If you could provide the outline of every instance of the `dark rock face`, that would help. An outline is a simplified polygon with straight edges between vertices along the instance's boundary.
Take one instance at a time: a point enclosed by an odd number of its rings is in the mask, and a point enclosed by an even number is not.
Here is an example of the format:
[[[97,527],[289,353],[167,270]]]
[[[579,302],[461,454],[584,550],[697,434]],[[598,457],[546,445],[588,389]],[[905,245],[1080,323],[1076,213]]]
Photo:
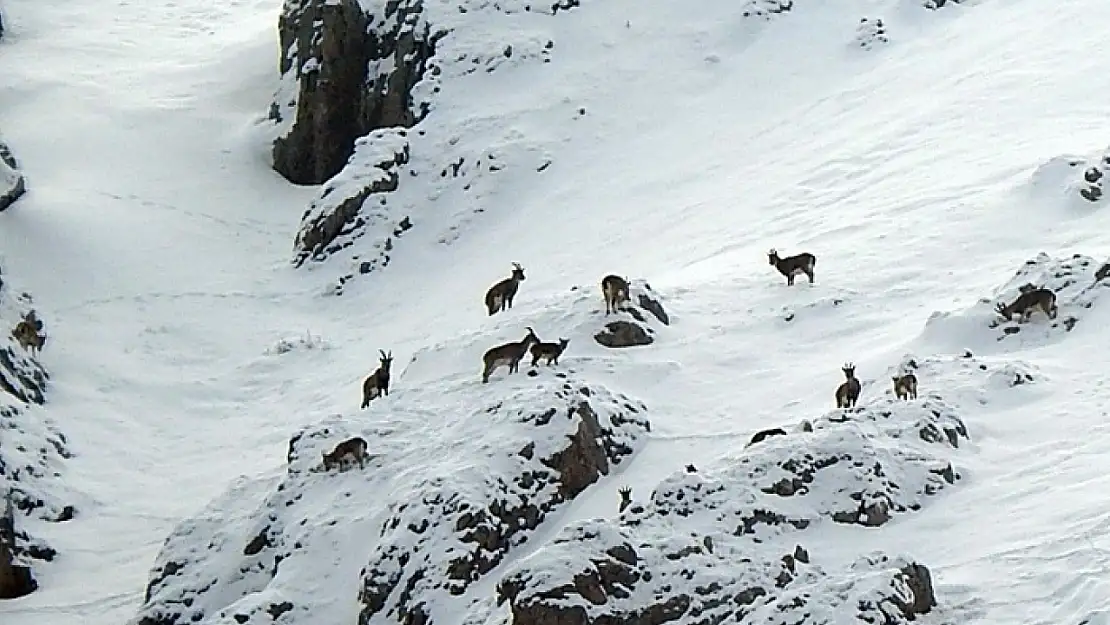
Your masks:
[[[274,169],[295,184],[321,184],[341,171],[353,151],[356,140],[375,129],[412,126],[427,110],[413,114],[410,90],[421,78],[435,50],[435,41],[446,33],[433,31],[426,21],[419,19],[423,10],[423,0],[402,0],[385,4],[383,15],[366,14],[357,0],[286,0],[279,22],[282,74],[299,83],[294,103],[275,101],[271,108],[271,117],[278,121],[290,114],[295,116],[290,133],[274,141]]]
[[[0,142],[0,211],[5,210],[26,193],[26,183],[24,177],[18,170],[18,163],[5,143]]]
[[[0,448],[0,598],[15,598],[29,593],[38,588],[30,567],[34,560],[51,561],[56,554],[52,548],[20,527],[29,518],[50,522],[63,522],[74,518],[75,511],[72,505],[66,504],[59,479],[62,461],[70,456],[65,438],[43,415],[41,406],[45,404],[49,376],[33,354],[23,348],[10,333],[28,311],[30,295],[14,296],[10,282],[4,281],[0,284],[0,370],[0,429],[5,433]]]
[[[615,348],[650,345],[655,341],[649,332],[653,332],[651,329],[629,321],[614,321],[606,324],[604,330],[597,333],[594,337],[596,341],[604,347]]]

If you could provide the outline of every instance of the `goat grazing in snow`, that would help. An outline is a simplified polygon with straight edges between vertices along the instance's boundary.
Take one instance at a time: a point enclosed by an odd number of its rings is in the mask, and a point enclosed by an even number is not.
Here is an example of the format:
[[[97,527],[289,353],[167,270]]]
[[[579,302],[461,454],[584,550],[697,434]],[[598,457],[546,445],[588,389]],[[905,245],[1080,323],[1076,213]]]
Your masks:
[[[1020,314],[1019,323],[1025,323],[1035,311],[1039,309],[1051,319],[1055,319],[1058,311],[1055,294],[1051,289],[1031,287],[1021,289],[1021,293],[1013,303],[1006,305],[1000,303],[996,305],[996,311],[1008,321],[1012,320],[1014,313]]]
[[[539,360],[545,359],[548,364],[558,365],[558,359],[565,350],[569,343],[569,339],[561,338],[558,343],[536,343],[531,346],[530,352],[532,356],[531,366],[536,367]]]
[[[366,378],[363,384],[363,397],[361,408],[365,409],[373,399],[383,395],[388,395],[388,391],[390,379],[390,369],[393,358],[390,350],[389,354],[379,349],[380,357],[380,366],[370,376]]]
[[[525,280],[524,271],[520,264],[513,262],[511,276],[490,287],[485,297],[485,303],[490,317],[498,312],[512,307],[513,299],[519,288],[519,283]]]
[[[786,277],[788,286],[794,285],[794,280],[796,275],[803,274],[807,276],[810,284],[814,284],[814,270],[816,262],[816,258],[813,254],[807,253],[802,253],[784,258],[780,257],[775,249],[771,249],[768,253],[769,264],[775,267],[780,273]]]
[[[907,373],[903,375],[892,376],[895,395],[899,400],[917,399],[917,377],[912,373]]]
[[[482,382],[487,383],[492,372],[497,368],[504,365],[508,366],[510,375],[518,370],[519,364],[533,343],[539,343],[540,339],[535,334],[531,327],[527,327],[528,333],[522,341],[503,344],[489,349],[483,356],[484,369],[482,375]]]
[[[620,304],[630,299],[629,290],[629,279],[610,274],[604,277],[601,283],[601,287],[606,306],[606,316],[612,312],[618,312]]]
[[[360,469],[364,468],[368,446],[366,441],[361,437],[354,437],[338,444],[332,452],[323,454],[323,466],[325,471],[329,471],[333,467],[341,467],[343,460],[347,457],[354,457],[358,462]]]
[[[855,376],[855,366],[851,363],[846,363],[842,369],[847,379],[836,390],[835,396],[838,408],[850,408],[855,406],[861,392],[861,385],[859,381]]]

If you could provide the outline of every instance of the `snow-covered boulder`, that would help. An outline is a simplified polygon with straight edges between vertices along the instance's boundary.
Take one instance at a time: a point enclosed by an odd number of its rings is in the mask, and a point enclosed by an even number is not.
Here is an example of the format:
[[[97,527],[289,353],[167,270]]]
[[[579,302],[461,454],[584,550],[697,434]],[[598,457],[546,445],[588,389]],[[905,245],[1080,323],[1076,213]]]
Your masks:
[[[1073,329],[1080,321],[1087,310],[1097,305],[1110,286],[1110,282],[1096,279],[1096,275],[1103,264],[1088,256],[1077,254],[1067,257],[1051,257],[1043,252],[1025,262],[1019,270],[989,298],[982,298],[966,310],[951,312],[934,312],[926,322],[924,337],[934,341],[984,348],[991,342],[1000,342],[1017,347],[1040,344],[1057,339]],[[1049,319],[1038,310],[1027,323],[1020,323],[1016,314],[1013,321],[1005,321],[995,309],[997,304],[1010,304],[1026,289],[1031,287],[1047,288],[1055,292],[1058,311],[1055,319]],[[989,343],[982,339],[990,336]]]
[[[19,169],[18,163],[5,143],[0,142],[0,211],[7,209],[26,192],[26,185],[25,180]]]
[[[869,50],[877,46],[889,43],[886,23],[880,18],[863,17],[857,26],[853,41],[855,46],[865,50]]]
[[[922,3],[925,8],[931,10],[935,10],[946,6],[950,6],[962,4],[970,4],[969,0],[922,0]]]
[[[1074,207],[1088,208],[1093,205],[1100,206],[1105,203],[1107,188],[1110,183],[1106,178],[1110,173],[1110,147],[1084,155],[1067,154],[1053,158],[1038,167],[1032,175],[1031,184],[1034,192],[1051,199],[1062,198]]]
[[[644,279],[629,280],[629,301],[621,303],[621,309],[616,313],[617,317],[606,321],[603,327],[594,334],[594,340],[603,347],[616,348],[650,345],[655,341],[655,324],[670,325],[670,317],[663,307],[661,298]]]
[[[37,524],[67,521],[74,516],[74,507],[67,502],[69,495],[60,479],[63,460],[70,457],[65,438],[46,416],[43,406],[50,376],[35,355],[24,349],[10,333],[31,307],[29,295],[15,294],[5,275],[0,285],[0,429],[0,544],[0,599],[31,593],[37,586],[30,570],[34,560],[50,561],[55,555],[55,550],[35,535]]]
[[[302,215],[301,224],[295,243],[295,262],[298,267],[310,259],[322,259],[367,234],[377,238],[374,244],[379,253],[362,272],[366,273],[377,267],[388,265],[393,237],[401,236],[411,225],[407,216],[397,221],[384,206],[384,194],[397,189],[399,177],[398,169],[409,160],[408,132],[401,128],[389,128],[375,131],[358,139],[346,167],[324,184],[319,195]],[[382,204],[382,210],[378,210],[376,199]]]
[[[884,398],[851,411],[838,411],[816,420],[811,430],[769,437],[702,470],[676,472],[659,484],[645,502],[635,502],[615,519],[595,519],[571,524],[553,541],[509,571],[499,585],[499,600],[510,602],[515,624],[572,623],[719,623],[731,620],[781,624],[798,622],[837,623],[852,617],[862,623],[904,623],[935,606],[929,570],[912,560],[865,553],[847,570],[829,572],[811,564],[808,552],[794,541],[804,541],[805,531],[819,524],[881,526],[894,516],[921,509],[929,497],[958,481],[957,471],[941,456],[951,453],[968,432],[954,410],[938,398],[896,403]]]
[[[332,417],[291,437],[284,474],[269,479],[242,482],[202,513],[182,523],[168,539],[156,563],[137,624],[268,622],[283,614],[286,623],[432,623],[460,613],[473,587],[531,538],[553,514],[636,452],[649,428],[644,404],[584,379],[558,374],[536,378],[517,376],[517,387],[483,385],[475,379],[448,379],[429,388],[398,387],[378,409],[383,416],[372,420]],[[338,443],[358,434],[371,443],[365,468],[323,472],[320,459]]]

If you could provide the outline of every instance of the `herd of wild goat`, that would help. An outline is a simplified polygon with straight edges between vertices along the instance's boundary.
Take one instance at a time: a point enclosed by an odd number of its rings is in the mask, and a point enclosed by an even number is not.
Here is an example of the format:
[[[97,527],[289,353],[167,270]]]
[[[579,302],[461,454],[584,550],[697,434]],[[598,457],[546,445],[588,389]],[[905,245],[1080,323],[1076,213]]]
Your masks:
[[[555,343],[542,342],[531,327],[526,327],[527,334],[522,341],[502,344],[489,349],[483,355],[482,383],[488,383],[491,374],[499,367],[506,366],[510,374],[516,372],[522,359],[530,353],[532,357],[531,366],[535,367],[541,360],[554,365],[570,343],[567,338]],[[1016,300],[1009,304],[998,303],[995,310],[1008,321],[1017,313],[1020,324],[1028,321],[1031,315],[1039,310],[1053,320],[1057,314],[1056,295],[1051,289],[1025,285]],[[489,288],[484,299],[489,316],[512,307],[513,300],[525,278],[524,268],[514,261],[510,276]],[[775,248],[768,251],[768,262],[786,278],[788,286],[793,286],[796,276],[805,275],[810,285],[814,283],[817,257],[809,252],[781,258]],[[393,353],[380,350],[380,365],[363,383],[361,408],[365,409],[376,398],[388,394]],[[622,311],[621,305],[630,299],[628,278],[610,274],[604,277],[600,284],[607,315]],[[837,408],[851,408],[855,406],[861,393],[861,383],[855,375],[855,365],[847,363],[841,368],[847,379],[837,387],[834,395]],[[359,436],[340,443],[331,453],[324,454],[324,468],[337,467],[346,456],[353,456],[363,465],[367,447],[366,441]],[[917,399],[917,378],[911,371],[892,376],[894,393],[899,400]],[[754,444],[769,436],[787,434],[780,427],[757,432],[749,444]]]

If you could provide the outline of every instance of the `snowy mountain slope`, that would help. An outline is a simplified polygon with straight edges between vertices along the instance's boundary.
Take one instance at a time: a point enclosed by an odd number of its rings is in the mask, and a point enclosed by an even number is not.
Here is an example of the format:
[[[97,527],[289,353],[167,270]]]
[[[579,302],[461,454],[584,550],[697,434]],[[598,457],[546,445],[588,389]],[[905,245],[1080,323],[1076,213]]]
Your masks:
[[[879,529],[817,524],[792,540],[766,543],[777,556],[803,544],[832,582],[876,589],[889,585],[894,560],[849,571],[863,553],[905,554],[930,568],[942,616],[985,622],[1076,623],[1105,609],[1102,506],[1105,404],[1100,368],[1104,309],[1095,302],[1070,332],[1004,342],[977,309],[1030,257],[1105,256],[1102,201],[1074,206],[1073,174],[1039,177],[1036,168],[1107,144],[1098,24],[1110,18],[1103,3],[983,2],[924,10],[918,2],[802,3],[768,21],[745,19],[740,4],[714,2],[698,14],[677,3],[594,2],[529,24],[525,37],[557,42],[548,63],[505,65],[493,73],[449,74],[404,167],[434,177],[459,158],[509,144],[515,169],[483,174],[481,183],[400,184],[380,222],[386,234],[411,217],[387,270],[344,285],[342,298],[311,297],[376,255],[370,235],[303,276],[287,268],[291,239],[317,190],[291,187],[267,169],[272,127],[259,119],[272,93],[275,11],[271,3],[153,4],[102,12],[82,3],[55,6],[8,0],[1,119],[36,187],[5,220],[1,243],[15,275],[24,276],[58,331],[44,360],[58,381],[49,407],[76,451],[65,481],[90,501],[50,542],[64,555],[45,568],[39,593],[0,606],[5,623],[122,622],[135,615],[161,540],[244,474],[243,487],[211,505],[204,528],[234,547],[256,530],[281,479],[290,435],[332,413],[349,414],[379,348],[417,362],[397,375],[390,398],[359,415],[346,432],[374,432],[368,421],[421,384],[477,384],[480,351],[534,326],[544,339],[576,331],[561,368],[649,405],[653,432],[617,479],[588,487],[470,592],[471,616],[494,615],[495,583],[569,524],[614,516],[622,482],[641,497],[691,462],[716,475],[758,430],[829,411],[843,361],[856,361],[867,402],[889,392],[892,369],[912,352],[923,388],[957,407],[973,440],[952,460],[962,480]],[[246,575],[258,594],[220,583],[203,607],[248,607],[259,621],[286,591],[298,600],[278,621],[305,622],[305,612],[357,614],[359,578],[326,593],[315,586],[330,541],[359,528],[335,502],[346,490],[321,484],[295,514],[336,515],[337,526],[311,525],[309,546],[277,572]],[[596,282],[608,271],[647,278],[676,322],[647,348],[607,351],[589,340],[584,320],[602,307]],[[787,288],[763,256],[770,247],[818,254],[817,285]],[[529,269],[513,310],[488,319],[480,297],[517,260]],[[859,19],[882,17],[890,42],[864,51],[856,42]],[[193,572],[238,567],[240,555],[204,559],[207,543],[171,542],[196,554]],[[459,46],[512,28],[490,19]],[[371,544],[336,575],[368,565]],[[375,497],[352,472],[351,497]],[[772,442],[785,453],[805,448],[790,436]],[[406,470],[434,475],[436,463],[420,459]],[[567,290],[577,285],[593,308],[587,314]],[[500,374],[480,394],[510,389]],[[66,106],[46,122],[43,109]]]

